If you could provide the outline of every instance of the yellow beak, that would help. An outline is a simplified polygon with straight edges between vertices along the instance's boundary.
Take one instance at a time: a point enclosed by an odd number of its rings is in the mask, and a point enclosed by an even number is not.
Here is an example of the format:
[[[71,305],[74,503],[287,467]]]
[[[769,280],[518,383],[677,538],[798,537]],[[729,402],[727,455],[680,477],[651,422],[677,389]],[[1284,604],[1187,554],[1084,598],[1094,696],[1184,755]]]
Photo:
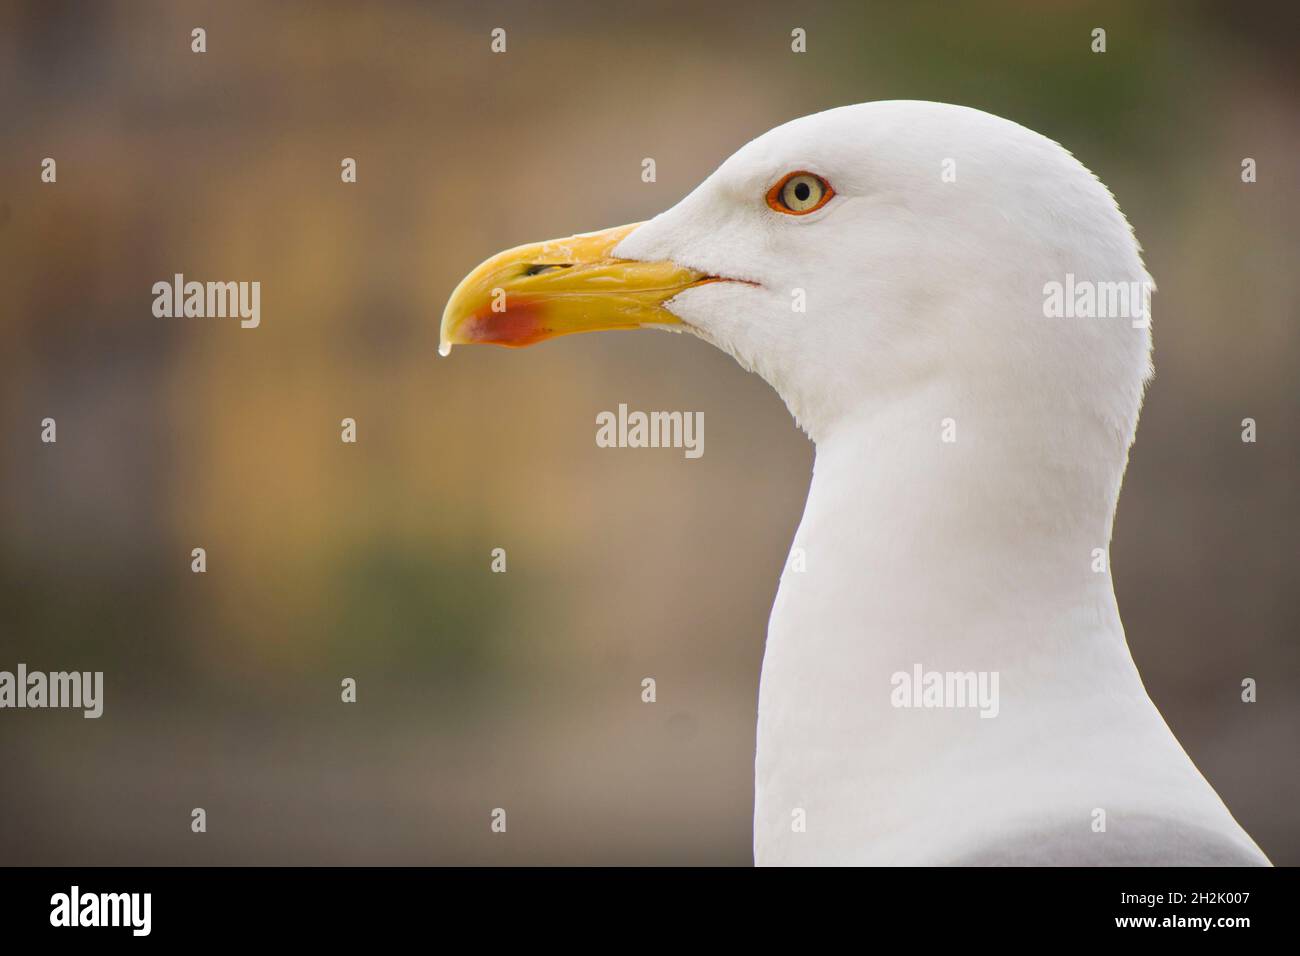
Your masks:
[[[474,269],[455,289],[445,309],[441,322],[440,354],[447,355],[454,344],[491,344],[521,348],[562,334],[680,324],[662,305],[685,289],[712,278],[669,262],[646,262],[613,258],[610,254],[614,247],[640,224],[636,223],[602,231],[518,247],[495,255]]]

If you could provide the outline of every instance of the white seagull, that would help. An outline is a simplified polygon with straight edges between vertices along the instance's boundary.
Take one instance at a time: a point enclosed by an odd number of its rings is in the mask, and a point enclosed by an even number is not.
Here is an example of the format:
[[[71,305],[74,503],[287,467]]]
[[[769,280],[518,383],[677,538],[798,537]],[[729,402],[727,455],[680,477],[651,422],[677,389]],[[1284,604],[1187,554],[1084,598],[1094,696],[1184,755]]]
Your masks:
[[[1147,695],[1128,649],[1109,573],[1109,545],[1117,499],[1150,368],[1149,278],[1134,234],[1107,188],[1062,146],[1017,124],[973,109],[927,102],[890,101],[843,107],[791,121],[746,144],[682,201],[648,222],[516,248],[480,264],[454,291],[441,322],[441,353],[462,342],[522,346],[572,332],[647,327],[689,332],[724,350],[775,388],[817,448],[810,492],[770,618],[759,693],[753,849],[757,864],[1268,865],[1268,861],[1191,761]]]

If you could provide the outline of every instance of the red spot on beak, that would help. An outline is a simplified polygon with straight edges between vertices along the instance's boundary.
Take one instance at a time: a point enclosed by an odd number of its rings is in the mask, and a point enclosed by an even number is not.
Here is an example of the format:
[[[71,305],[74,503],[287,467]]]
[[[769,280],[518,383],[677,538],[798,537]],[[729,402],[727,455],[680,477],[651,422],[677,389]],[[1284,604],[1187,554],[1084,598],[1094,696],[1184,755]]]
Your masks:
[[[491,344],[514,348],[525,347],[550,338],[551,332],[543,324],[543,309],[540,303],[514,297],[509,301],[505,312],[485,312],[476,314],[463,324],[460,334],[466,343],[481,344]]]

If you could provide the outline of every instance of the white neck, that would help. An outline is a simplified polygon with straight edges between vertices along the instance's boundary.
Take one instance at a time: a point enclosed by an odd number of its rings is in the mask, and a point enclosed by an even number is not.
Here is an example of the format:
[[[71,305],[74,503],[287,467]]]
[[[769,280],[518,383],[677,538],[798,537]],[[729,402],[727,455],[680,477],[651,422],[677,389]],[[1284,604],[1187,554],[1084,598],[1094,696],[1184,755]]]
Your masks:
[[[1050,414],[1036,419],[991,395],[982,403],[937,380],[928,390],[841,423],[819,438],[813,484],[771,618],[761,681],[756,772],[755,851],[758,863],[945,863],[980,852],[980,835],[1027,827],[1076,826],[1086,834],[1096,807],[1121,817],[1157,813],[1178,793],[1179,813],[1198,826],[1237,827],[1176,742],[1143,689],[1125,641],[1108,569],[1111,521],[1127,442],[1077,416],[1061,435]],[[984,719],[977,708],[895,707],[893,675],[919,667],[928,672],[997,672],[997,716]],[[1078,468],[1080,442],[1093,443],[1099,454]],[[943,442],[943,419],[955,416],[956,441]],[[1101,549],[1106,568],[1094,572],[1094,549]]]

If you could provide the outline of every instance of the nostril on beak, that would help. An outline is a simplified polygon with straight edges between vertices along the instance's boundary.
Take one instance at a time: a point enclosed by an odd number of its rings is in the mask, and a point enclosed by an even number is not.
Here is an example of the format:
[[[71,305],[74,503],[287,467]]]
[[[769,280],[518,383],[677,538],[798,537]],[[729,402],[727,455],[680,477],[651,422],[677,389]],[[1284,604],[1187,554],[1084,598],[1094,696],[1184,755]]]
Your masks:
[[[522,275],[528,277],[540,274],[555,269],[564,269],[571,268],[571,264],[530,264],[524,270]]]

